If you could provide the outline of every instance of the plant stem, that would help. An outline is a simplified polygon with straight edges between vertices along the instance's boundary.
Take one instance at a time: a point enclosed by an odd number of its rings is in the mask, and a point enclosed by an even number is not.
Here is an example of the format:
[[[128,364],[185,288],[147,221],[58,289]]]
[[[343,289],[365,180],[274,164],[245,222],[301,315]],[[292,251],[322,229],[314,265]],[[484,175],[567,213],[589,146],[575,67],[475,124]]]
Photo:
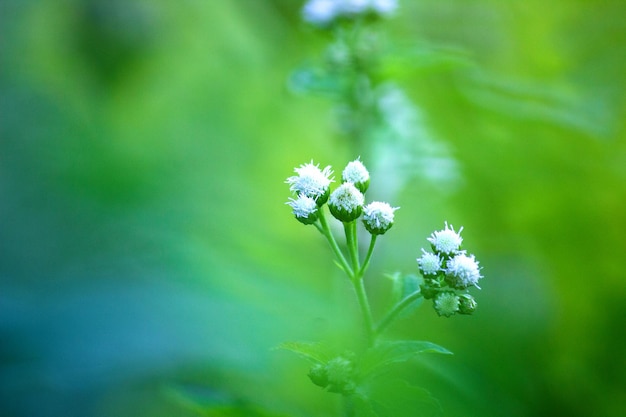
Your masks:
[[[366,334],[368,346],[372,346],[374,341],[374,332],[373,321],[369,303],[368,300],[363,281],[362,276],[359,276],[352,280],[352,281],[359,303],[364,322],[366,329]]]
[[[371,236],[369,248],[362,266],[359,272],[359,275],[362,276],[364,275],[369,265],[372,256],[376,241],[377,237],[377,235],[373,234]]]
[[[344,229],[348,248],[352,264],[353,276],[354,279],[361,276],[360,269],[358,251],[358,246],[356,232],[356,223],[357,222],[353,221],[348,223],[344,223]]]
[[[354,277],[355,272],[351,268],[348,263],[344,255],[340,249],[330,229],[324,213],[324,211],[321,207],[318,211],[319,213],[319,218],[321,226],[321,230],[329,242],[332,249],[335,255],[341,266],[351,279]]]
[[[374,337],[379,336],[397,317],[401,312],[404,309],[417,299],[422,296],[420,289],[410,294],[400,301],[391,309],[374,330]]]

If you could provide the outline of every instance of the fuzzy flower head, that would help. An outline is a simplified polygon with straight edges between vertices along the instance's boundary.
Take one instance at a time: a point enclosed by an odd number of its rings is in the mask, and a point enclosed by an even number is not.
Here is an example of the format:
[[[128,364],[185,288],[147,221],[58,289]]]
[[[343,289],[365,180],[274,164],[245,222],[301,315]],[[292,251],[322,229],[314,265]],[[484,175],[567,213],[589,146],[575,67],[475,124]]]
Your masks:
[[[363,193],[367,190],[370,180],[369,172],[360,160],[361,159],[356,159],[355,161],[349,162],[343,171],[342,176],[343,182],[350,182]]]
[[[438,254],[427,252],[422,248],[423,255],[419,258],[417,260],[420,270],[423,275],[435,275],[441,271],[442,264],[442,260]]]
[[[329,177],[333,174],[330,165],[321,170],[318,165],[314,165],[312,160],[311,163],[304,164],[294,170],[298,175],[287,178],[286,183],[290,184],[290,190],[299,196],[302,195],[309,197],[315,200],[318,206],[322,205],[327,201],[330,188],[330,183],[334,180]]]
[[[446,280],[450,286],[459,289],[465,289],[472,285],[480,288],[477,284],[479,279],[482,278],[479,266],[473,255],[468,256],[464,253],[459,253],[447,262],[446,275]]]
[[[298,221],[304,224],[312,224],[317,220],[318,216],[318,207],[316,201],[312,198],[305,195],[301,194],[297,199],[289,198],[290,202],[285,203],[292,207],[293,213]]]
[[[352,183],[346,182],[339,186],[336,190],[331,193],[328,205],[332,215],[339,220],[343,222],[350,222],[358,218],[362,213],[364,201],[364,196]]]
[[[438,294],[434,301],[434,307],[439,316],[443,316],[448,317],[455,314],[459,309],[460,304],[459,297],[452,292],[443,292]]]
[[[454,254],[460,251],[461,244],[463,240],[460,235],[463,228],[462,226],[457,233],[452,226],[448,226],[447,222],[445,222],[445,228],[442,230],[433,232],[427,240],[430,242],[434,251],[441,254],[448,255]]]
[[[392,227],[394,219],[394,211],[398,209],[392,207],[387,203],[374,201],[363,208],[363,222],[366,229],[373,235],[382,235]]]
[[[322,27],[327,27],[340,18],[351,18],[370,13],[381,16],[389,16],[394,13],[398,5],[396,0],[308,0],[305,4],[302,10],[302,16],[305,21],[314,25]]]

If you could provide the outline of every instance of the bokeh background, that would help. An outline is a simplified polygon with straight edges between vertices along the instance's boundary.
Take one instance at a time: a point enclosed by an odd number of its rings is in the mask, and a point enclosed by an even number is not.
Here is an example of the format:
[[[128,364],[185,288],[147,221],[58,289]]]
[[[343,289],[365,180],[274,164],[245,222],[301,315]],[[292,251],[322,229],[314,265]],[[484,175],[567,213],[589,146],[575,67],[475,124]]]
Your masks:
[[[65,416],[190,416],[212,407],[204,415],[336,416],[337,399],[308,382],[306,363],[290,353],[271,349],[286,340],[350,339],[359,325],[354,296],[331,260],[329,248],[317,232],[296,222],[284,202],[290,194],[284,181],[294,167],[311,159],[339,170],[359,154],[372,169],[371,200],[388,196],[399,209],[395,227],[380,241],[368,280],[375,315],[383,313],[389,299],[387,272],[417,273],[415,260],[428,235],[445,221],[464,228],[465,242],[484,267],[478,311],[471,317],[439,318],[426,302],[415,315],[394,325],[389,336],[432,341],[453,350],[455,356],[415,360],[404,371],[441,401],[445,416],[626,416],[626,282],[624,273],[626,218],[626,3],[619,1],[495,1],[489,0],[403,1],[396,17],[383,25],[391,41],[416,52],[396,64],[395,83],[417,107],[412,119],[420,138],[447,158],[435,160],[430,176],[415,167],[425,161],[402,147],[383,154],[357,148],[336,130],[331,99],[292,92],[288,80],[294,68],[318,59],[328,38],[301,23],[299,0],[164,1],[160,0],[1,0],[0,9],[0,415],[14,417]],[[395,174],[393,155],[404,155]],[[245,411],[226,413],[231,405]]]

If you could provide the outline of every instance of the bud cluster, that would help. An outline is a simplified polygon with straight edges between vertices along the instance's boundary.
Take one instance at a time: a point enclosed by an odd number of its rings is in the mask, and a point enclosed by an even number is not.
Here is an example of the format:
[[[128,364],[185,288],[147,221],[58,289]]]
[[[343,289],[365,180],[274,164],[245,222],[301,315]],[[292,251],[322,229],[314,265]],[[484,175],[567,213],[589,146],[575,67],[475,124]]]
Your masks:
[[[354,354],[348,352],[342,356],[338,356],[324,364],[319,363],[314,365],[310,370],[308,376],[314,384],[326,389],[328,392],[343,394],[351,394],[354,390],[356,386],[354,379]]]
[[[398,208],[391,207],[388,203],[375,201],[365,205],[365,195],[370,183],[370,174],[359,158],[348,163],[341,174],[342,183],[331,193],[330,186],[334,180],[331,176],[333,172],[330,166],[321,169],[313,163],[304,164],[294,170],[297,175],[287,178],[286,183],[290,184],[290,190],[295,194],[296,198],[290,198],[287,204],[291,206],[296,219],[304,224],[313,224],[319,219],[319,211],[327,203],[329,210],[334,217],[344,223],[350,223],[362,217],[362,221],[366,230],[373,235],[382,235],[390,229],[394,221],[394,213]]]
[[[457,313],[462,314],[472,314],[476,308],[476,300],[466,291],[473,286],[480,288],[477,283],[481,277],[479,264],[473,255],[467,255],[465,250],[460,249],[463,241],[459,233],[463,230],[462,226],[457,233],[446,221],[444,229],[433,232],[427,240],[431,243],[432,253],[422,249],[422,256],[416,260],[424,280],[420,287],[421,293],[425,299],[432,299],[434,308],[440,316],[449,317]]]

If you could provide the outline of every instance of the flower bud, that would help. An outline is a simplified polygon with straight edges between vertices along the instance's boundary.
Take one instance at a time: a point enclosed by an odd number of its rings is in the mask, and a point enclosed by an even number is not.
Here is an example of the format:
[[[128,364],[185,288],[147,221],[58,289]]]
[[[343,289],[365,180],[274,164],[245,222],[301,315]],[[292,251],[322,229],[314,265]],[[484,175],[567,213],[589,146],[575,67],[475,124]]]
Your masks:
[[[356,188],[364,194],[369,186],[370,180],[369,172],[368,171],[359,159],[356,160],[348,163],[342,173],[342,178],[343,182],[349,182],[353,183]]]
[[[439,255],[427,252],[422,248],[423,255],[417,259],[420,271],[424,277],[431,276],[436,276],[441,270],[442,265],[442,261]]]
[[[459,297],[452,292],[443,292],[438,294],[434,300],[434,308],[439,316],[443,316],[448,317],[455,314],[459,309]]]
[[[346,223],[353,221],[361,215],[363,209],[364,197],[362,193],[350,182],[344,183],[331,193],[328,204],[331,213],[334,217],[343,222]]]
[[[464,294],[459,296],[459,313],[468,315],[473,313],[476,310],[477,304],[474,298],[469,294]]]
[[[327,371],[325,366],[321,364],[316,364],[310,368],[308,375],[311,380],[315,385],[325,388],[328,386],[328,376]]]
[[[313,198],[308,197],[304,195],[300,195],[297,199],[289,198],[290,201],[286,203],[292,207],[293,213],[298,221],[304,224],[312,224],[317,220],[318,216],[318,208],[317,204]]]
[[[374,235],[382,235],[392,227],[394,220],[394,211],[399,208],[392,208],[389,204],[382,202],[373,202],[364,207],[363,223],[368,232]]]
[[[354,390],[355,386],[353,379],[354,367],[353,362],[346,358],[341,356],[339,356],[329,361],[326,365],[326,370],[328,381],[328,391],[331,392],[346,394],[350,393]]]
[[[315,200],[318,206],[322,206],[328,199],[330,191],[330,183],[334,180],[329,177],[333,174],[330,166],[325,167],[322,171],[319,166],[312,163],[304,164],[294,170],[298,175],[287,178],[286,183],[290,184],[290,190],[298,196],[304,195]]]
[[[455,254],[460,251],[461,244],[463,239],[461,238],[460,234],[464,227],[461,227],[458,233],[454,231],[454,229],[445,222],[445,228],[442,230],[433,232],[427,240],[431,243],[433,249],[437,254],[450,255]]]
[[[456,255],[447,262],[446,273],[446,282],[452,287],[458,289],[465,289],[472,285],[480,288],[477,284],[479,279],[482,278],[478,264],[473,255],[467,256],[464,252]]]

